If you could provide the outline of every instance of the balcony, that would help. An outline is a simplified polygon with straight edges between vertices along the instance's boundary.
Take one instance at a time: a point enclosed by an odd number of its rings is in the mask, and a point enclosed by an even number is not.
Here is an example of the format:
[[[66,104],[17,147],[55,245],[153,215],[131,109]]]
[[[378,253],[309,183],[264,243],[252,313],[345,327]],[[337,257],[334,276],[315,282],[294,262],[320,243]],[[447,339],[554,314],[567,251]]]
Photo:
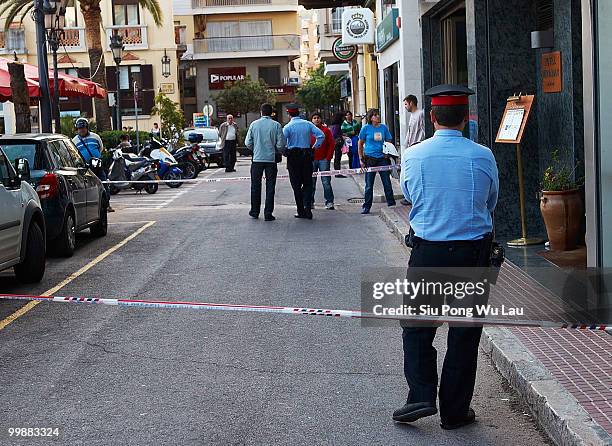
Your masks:
[[[0,54],[11,54],[15,53],[20,54],[26,54],[27,52],[25,38],[25,32],[23,28],[10,28],[5,31],[0,31]]]
[[[114,25],[112,26],[106,26],[107,36],[107,49],[109,49],[109,45],[110,39],[113,34],[118,34],[122,36],[125,50],[139,50],[148,49],[147,28],[145,25]]]
[[[87,47],[85,41],[85,29],[82,27],[77,27],[73,28],[64,28],[64,35],[60,39],[60,50],[62,53],[64,49],[68,52],[83,52],[87,51]]]
[[[194,39],[194,59],[214,59],[235,58],[239,57],[248,58],[252,57],[289,56],[299,57],[300,53],[300,35],[273,35],[251,36],[225,37],[211,37]]]
[[[298,11],[298,5],[297,0],[191,0],[191,8],[189,15],[193,14],[195,9],[195,14],[203,14],[207,15],[214,14],[239,13],[285,11]]]

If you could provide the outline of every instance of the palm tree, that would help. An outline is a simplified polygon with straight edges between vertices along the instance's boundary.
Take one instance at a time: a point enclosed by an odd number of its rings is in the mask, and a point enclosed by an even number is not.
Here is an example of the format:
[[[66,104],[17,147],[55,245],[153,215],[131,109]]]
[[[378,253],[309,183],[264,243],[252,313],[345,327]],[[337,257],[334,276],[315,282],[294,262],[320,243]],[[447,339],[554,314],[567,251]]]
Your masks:
[[[93,74],[92,80],[106,89],[105,66],[103,54],[102,31],[101,33],[102,21],[100,4],[102,0],[79,0],[79,6],[85,22],[85,32],[90,64],[90,69]],[[34,6],[34,0],[0,0],[0,17],[5,17],[5,31],[19,14],[21,22]],[[102,130],[111,129],[110,109],[106,100],[94,98],[97,128]],[[163,21],[161,6],[158,0],[138,0],[140,6],[150,12],[156,25],[160,26]],[[72,0],[71,3],[77,0]]]

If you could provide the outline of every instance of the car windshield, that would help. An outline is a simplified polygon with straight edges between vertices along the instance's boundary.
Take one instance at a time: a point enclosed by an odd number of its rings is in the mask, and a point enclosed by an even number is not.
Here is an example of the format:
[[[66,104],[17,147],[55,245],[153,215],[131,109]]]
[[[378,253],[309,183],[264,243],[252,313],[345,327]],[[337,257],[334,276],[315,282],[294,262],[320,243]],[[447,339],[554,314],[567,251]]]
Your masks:
[[[27,159],[31,170],[45,170],[44,159],[40,150],[37,150],[37,144],[31,143],[24,143],[16,142],[14,143],[3,143],[0,145],[13,165],[16,159],[23,158]]]
[[[189,130],[185,132],[185,138],[188,138],[189,134],[192,133],[197,133],[202,134],[203,138],[203,140],[208,141],[216,141],[218,138],[218,130],[214,128],[207,128],[205,129],[199,129]]]

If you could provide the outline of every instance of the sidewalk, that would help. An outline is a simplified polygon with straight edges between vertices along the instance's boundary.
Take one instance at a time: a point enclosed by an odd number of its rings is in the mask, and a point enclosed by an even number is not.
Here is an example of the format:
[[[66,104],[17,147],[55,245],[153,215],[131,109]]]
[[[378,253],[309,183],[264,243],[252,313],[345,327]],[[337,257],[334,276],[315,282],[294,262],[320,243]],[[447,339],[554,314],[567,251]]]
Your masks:
[[[561,445],[612,445],[612,335],[604,332],[558,329],[522,328],[485,328],[481,344],[484,350],[490,354],[498,370],[522,396],[527,402],[541,426],[555,443]],[[536,304],[540,307],[559,304],[553,294],[534,280],[513,263],[507,261],[502,269],[496,289],[497,297],[515,303]],[[394,208],[381,208],[381,217],[402,243],[409,229],[408,218],[410,206],[398,206]]]

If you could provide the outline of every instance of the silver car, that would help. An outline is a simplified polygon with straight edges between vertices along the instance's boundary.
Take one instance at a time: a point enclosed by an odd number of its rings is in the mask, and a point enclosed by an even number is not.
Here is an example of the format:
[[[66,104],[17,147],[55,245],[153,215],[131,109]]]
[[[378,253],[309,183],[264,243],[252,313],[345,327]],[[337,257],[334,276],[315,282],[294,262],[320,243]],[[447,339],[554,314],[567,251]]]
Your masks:
[[[188,141],[189,134],[194,133],[202,134],[204,140],[199,144],[201,152],[204,151],[210,163],[216,163],[220,167],[224,167],[223,158],[223,149],[218,146],[219,138],[219,130],[215,127],[198,127],[196,128],[189,128],[184,130],[184,139]]]

